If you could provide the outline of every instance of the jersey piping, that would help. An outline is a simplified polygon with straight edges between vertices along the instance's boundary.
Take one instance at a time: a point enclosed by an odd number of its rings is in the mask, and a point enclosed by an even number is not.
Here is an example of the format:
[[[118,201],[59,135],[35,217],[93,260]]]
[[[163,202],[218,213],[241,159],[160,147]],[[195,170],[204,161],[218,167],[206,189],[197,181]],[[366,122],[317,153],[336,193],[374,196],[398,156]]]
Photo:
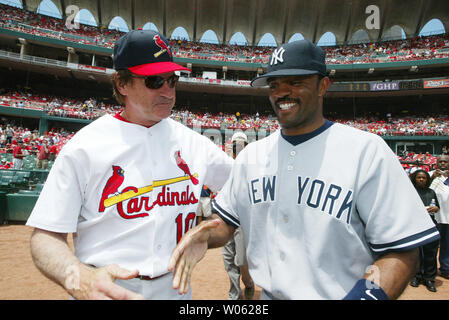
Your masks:
[[[418,246],[421,246],[428,243],[435,241],[439,239],[439,233],[436,227],[433,227],[424,231],[396,241],[390,243],[380,244],[374,244],[370,243],[370,246],[373,251],[378,254],[380,253],[384,254],[393,251],[406,251],[414,248]]]
[[[281,135],[286,141],[295,146],[305,142],[317,136],[329,128],[335,123],[331,121],[326,119],[324,124],[322,126],[315,130],[309,133],[292,136],[285,136],[282,130],[280,130]]]
[[[211,203],[212,205],[213,212],[218,214],[226,223],[236,228],[238,228],[240,225],[239,221],[226,211],[219,205],[216,202],[214,198]]]

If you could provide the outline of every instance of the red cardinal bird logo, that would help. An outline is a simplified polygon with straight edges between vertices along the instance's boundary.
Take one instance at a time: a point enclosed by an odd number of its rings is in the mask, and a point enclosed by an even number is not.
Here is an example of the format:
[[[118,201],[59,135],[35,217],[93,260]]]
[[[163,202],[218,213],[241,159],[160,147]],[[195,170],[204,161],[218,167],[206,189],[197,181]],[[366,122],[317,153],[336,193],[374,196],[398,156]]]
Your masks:
[[[165,52],[168,52],[171,57],[172,55],[172,54],[169,48],[166,44],[160,37],[159,35],[155,35],[153,38],[156,44],[157,45],[162,49],[153,55],[156,59],[157,57]]]
[[[100,202],[99,208],[99,212],[104,212],[105,209],[104,202],[108,197],[109,195],[117,193],[118,189],[123,182],[124,180],[124,170],[119,166],[112,166],[113,173],[112,175],[108,180],[103,190]]]
[[[181,157],[180,151],[176,151],[174,154],[174,157],[176,161],[177,166],[187,175],[191,178],[190,179],[194,185],[197,185],[199,183],[198,179],[191,174],[189,167],[187,164]]]

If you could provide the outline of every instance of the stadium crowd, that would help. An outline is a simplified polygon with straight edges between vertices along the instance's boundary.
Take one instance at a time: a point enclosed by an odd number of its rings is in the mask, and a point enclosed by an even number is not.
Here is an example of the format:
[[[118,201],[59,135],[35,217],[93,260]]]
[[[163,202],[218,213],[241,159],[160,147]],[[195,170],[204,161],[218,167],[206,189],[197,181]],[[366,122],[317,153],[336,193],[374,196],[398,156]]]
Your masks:
[[[449,48],[449,33],[441,35],[399,40],[338,46],[323,47],[327,54],[328,63],[337,64],[390,62],[395,61],[429,59],[449,57],[449,50],[440,50]],[[124,33],[116,30],[80,24],[78,29],[68,28],[63,20],[6,5],[0,3],[0,27],[7,28],[43,36],[112,48],[115,42]],[[53,116],[93,120],[107,113],[113,114],[121,110],[120,106],[93,99],[81,100],[69,98],[11,92],[0,97],[0,105],[17,108],[42,110]],[[434,136],[449,135],[449,117],[445,115],[438,115],[431,117],[406,116],[402,117],[390,117],[385,120],[374,118],[341,119],[337,118],[331,120],[342,123],[383,136],[422,135]],[[177,57],[253,63],[267,63],[272,47],[213,44],[171,39],[171,44]],[[195,112],[183,108],[173,111],[172,118],[185,124],[190,127],[194,127],[237,130],[262,129],[272,132],[279,128],[277,120],[271,116],[220,113],[216,114]],[[34,154],[39,141],[32,139],[27,147]],[[414,159],[419,155],[406,155],[403,161],[421,161]],[[2,150],[8,150],[8,146],[0,143]],[[22,130],[16,129],[18,137],[23,135]],[[423,154],[425,160],[430,158]]]
[[[105,114],[115,114],[121,110],[120,106],[113,104],[97,103],[95,99],[77,100],[73,98],[54,97],[46,95],[27,94],[14,91],[0,96],[0,106],[39,110],[45,111],[49,115],[55,116],[93,120]],[[353,119],[335,118],[328,117],[330,120],[347,125],[382,136],[449,136],[449,115],[436,115],[434,116],[412,116],[394,117],[388,116],[383,120],[373,117],[362,117]],[[228,130],[265,130],[270,133],[280,128],[276,117],[256,114],[225,113],[221,112],[215,114],[190,111],[186,108],[175,108],[170,117],[192,128]],[[31,154],[37,154],[40,145],[43,140],[47,141],[49,146],[58,152],[64,144],[73,134],[66,131],[57,132],[51,131],[43,136],[37,137],[35,129],[32,133],[26,128],[14,127],[14,138],[7,142],[5,134],[5,126],[0,131],[3,135],[0,139],[0,152],[11,153],[17,141],[22,140],[27,151]],[[408,170],[416,168],[417,164],[430,170],[436,163],[436,157],[429,154],[408,153],[403,155],[398,155],[400,160],[406,162],[415,162],[415,164],[403,164],[404,168]],[[222,147],[231,142],[226,141]]]
[[[351,45],[322,47],[326,52],[326,59],[328,64],[349,64],[372,63],[402,61],[432,59],[449,57],[449,52],[439,50],[449,48],[449,34],[444,35],[421,37],[416,37],[412,39],[399,40]],[[173,42],[173,46],[176,50],[177,57],[200,59],[205,59],[221,61],[231,61],[251,63],[268,63],[268,59],[272,49],[271,47],[256,46],[256,47],[232,45],[219,45],[178,40]]]
[[[84,100],[38,94],[21,93],[16,90],[0,96],[0,106],[27,109],[41,110],[52,116],[93,120],[105,114],[114,114],[121,110],[121,106],[92,98]],[[382,136],[449,136],[449,115],[417,116],[408,115],[399,117],[387,116],[385,120],[372,117],[362,117],[353,119],[335,118],[328,117],[332,121],[341,123]],[[277,119],[270,115],[248,114],[238,113],[234,114],[221,112],[217,113],[205,113],[192,111],[185,108],[176,108],[172,114],[172,118],[190,127],[200,127],[206,129],[234,129],[246,130],[251,129],[258,130],[262,129],[271,132],[277,130],[279,126]]]
[[[48,147],[50,153],[49,158],[54,160],[64,145],[73,137],[74,133],[64,129],[52,129],[40,136],[38,130],[24,127],[18,126],[11,122],[6,121],[0,125],[0,159],[2,154],[12,154],[16,146],[21,142],[26,155],[37,156],[41,147],[44,142]],[[433,170],[437,161],[437,156],[428,153],[405,152],[407,153],[397,155],[399,160],[403,162],[404,169],[410,172],[418,168],[422,168],[427,171]],[[175,111],[172,116],[173,119],[181,122],[185,121],[184,112],[180,111]],[[8,163],[3,162],[0,166],[0,169],[7,169],[12,168],[12,162]],[[222,148],[225,150],[230,147],[232,141],[228,140],[223,142]],[[232,122],[232,116],[228,115],[222,115],[222,118]],[[443,154],[449,154],[449,149],[445,145],[443,148]],[[234,128],[238,130],[243,128]]]
[[[4,106],[16,108],[39,110],[45,111],[48,115],[53,116],[73,118],[93,120],[107,113],[112,114],[116,113],[121,107],[113,104],[109,104],[102,101],[97,102],[96,99],[91,98],[84,100],[78,100],[74,98],[59,97],[40,94],[21,93],[17,91],[13,91],[0,96],[0,106]]]
[[[13,169],[13,158],[8,159],[2,155],[9,154],[15,156],[15,149],[20,145],[23,151],[24,156],[34,156],[37,161],[40,151],[44,144],[48,149],[44,160],[51,161],[55,159],[64,145],[73,137],[74,132],[69,132],[63,129],[55,130],[53,129],[39,136],[38,130],[25,127],[18,126],[11,122],[6,121],[2,124],[0,124],[0,156],[1,160],[0,169]]]
[[[372,63],[445,58],[449,57],[449,33],[441,35],[421,37],[415,37],[411,39],[386,41],[357,44],[342,45],[323,47],[327,54],[327,64],[349,64]],[[50,37],[73,42],[112,48],[115,42],[124,32],[106,28],[102,26],[98,27],[79,24],[79,29],[68,27],[63,20],[5,5],[0,3],[0,27],[46,37]],[[184,58],[201,59],[229,62],[258,63],[266,64],[273,48],[268,46],[253,46],[205,43],[175,39],[171,39],[171,43],[175,56]]]
[[[112,48],[115,42],[123,33],[116,30],[113,30],[102,27],[96,27],[83,24],[79,24],[79,28],[68,28],[65,23],[64,20],[5,5],[0,3],[0,26],[10,29],[35,35],[60,39],[73,42],[77,42],[89,45],[95,45]]]

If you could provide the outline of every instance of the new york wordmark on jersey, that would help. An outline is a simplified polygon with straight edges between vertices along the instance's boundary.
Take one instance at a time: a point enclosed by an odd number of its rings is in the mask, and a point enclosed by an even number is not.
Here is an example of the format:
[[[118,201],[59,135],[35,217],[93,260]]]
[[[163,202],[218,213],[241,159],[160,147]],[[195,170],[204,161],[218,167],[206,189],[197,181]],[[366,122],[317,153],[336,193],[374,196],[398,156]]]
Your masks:
[[[297,176],[296,201],[297,205],[305,205],[313,209],[317,209],[334,217],[340,221],[346,216],[345,222],[349,225],[351,216],[353,197],[353,191],[335,184],[318,179],[314,179],[310,177]],[[254,205],[261,203],[272,202],[276,201],[276,184],[277,176],[265,176],[251,180],[248,184],[250,202]]]

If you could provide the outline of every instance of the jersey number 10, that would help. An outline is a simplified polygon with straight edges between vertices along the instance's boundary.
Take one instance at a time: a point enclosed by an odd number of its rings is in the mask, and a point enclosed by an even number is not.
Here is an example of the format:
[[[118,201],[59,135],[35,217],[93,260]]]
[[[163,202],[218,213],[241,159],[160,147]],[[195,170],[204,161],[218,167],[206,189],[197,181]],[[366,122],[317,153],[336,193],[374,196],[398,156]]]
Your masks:
[[[177,239],[176,244],[177,242],[178,244],[182,237],[188,230],[194,226],[195,222],[196,215],[194,212],[189,212],[184,220],[183,219],[183,214],[181,213],[177,216],[175,220],[177,229],[176,235]]]

